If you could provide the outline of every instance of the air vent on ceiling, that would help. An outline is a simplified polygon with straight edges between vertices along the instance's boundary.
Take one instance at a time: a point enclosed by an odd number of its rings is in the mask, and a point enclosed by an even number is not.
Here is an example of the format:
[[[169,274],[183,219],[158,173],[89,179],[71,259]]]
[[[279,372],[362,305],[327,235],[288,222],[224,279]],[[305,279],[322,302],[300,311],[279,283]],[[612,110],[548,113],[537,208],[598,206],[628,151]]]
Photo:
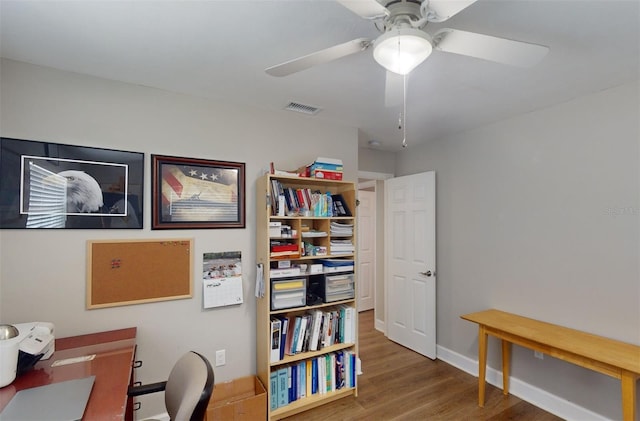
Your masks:
[[[295,102],[291,102],[283,109],[287,110],[301,113],[310,115],[314,115],[318,113],[321,109],[321,108],[309,105],[307,105]]]

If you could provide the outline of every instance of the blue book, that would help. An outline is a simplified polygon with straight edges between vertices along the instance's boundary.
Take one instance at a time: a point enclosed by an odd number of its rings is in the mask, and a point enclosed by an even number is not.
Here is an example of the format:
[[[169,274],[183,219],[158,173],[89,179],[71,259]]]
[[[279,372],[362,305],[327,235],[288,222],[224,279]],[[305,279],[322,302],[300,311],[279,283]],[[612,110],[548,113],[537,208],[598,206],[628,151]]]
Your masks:
[[[293,381],[291,376],[292,374],[292,370],[291,366],[288,366],[287,369],[288,386],[287,393],[287,399],[289,403],[293,402],[292,395]]]
[[[294,366],[290,366],[291,374],[291,383],[290,398],[290,402],[293,402],[297,400],[297,388],[298,384],[297,365],[292,365]]]
[[[298,385],[298,398],[302,398],[306,396],[306,365],[304,361],[302,361],[302,362],[298,364],[298,376],[299,380]]]
[[[276,371],[271,371],[270,374],[270,381],[271,393],[270,406],[271,410],[277,409],[278,407],[278,372]]]
[[[312,389],[311,387],[312,394],[314,394],[318,393],[318,363],[316,358],[315,357],[312,361]]]
[[[286,405],[289,403],[288,398],[288,372],[287,368],[282,368],[278,370],[278,408]]]
[[[311,165],[311,167],[310,171],[320,170],[339,171],[337,172],[343,171],[344,167],[344,165],[342,164],[326,162],[316,161]]]
[[[356,386],[357,372],[357,361],[356,354],[354,353],[350,353],[351,363],[351,387],[355,387]]]

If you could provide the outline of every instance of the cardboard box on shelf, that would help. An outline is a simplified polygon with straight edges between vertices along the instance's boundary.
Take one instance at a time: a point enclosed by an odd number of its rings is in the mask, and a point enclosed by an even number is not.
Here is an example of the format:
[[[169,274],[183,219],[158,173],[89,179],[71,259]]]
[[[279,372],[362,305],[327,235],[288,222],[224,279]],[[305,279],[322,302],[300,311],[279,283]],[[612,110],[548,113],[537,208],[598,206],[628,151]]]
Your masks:
[[[269,237],[272,238],[279,238],[282,236],[281,229],[281,222],[269,222]]]
[[[265,420],[267,412],[266,390],[260,381],[257,376],[248,376],[225,382],[215,384],[211,400],[206,411],[206,419],[210,421],[217,420],[249,421],[256,420]]]
[[[315,163],[321,163],[337,165],[341,166],[343,165],[343,161],[341,159],[335,158],[320,157],[316,158]]]
[[[322,178],[334,180],[342,180],[343,164],[342,159],[319,157],[312,163],[298,168],[295,172],[299,177],[309,177]],[[329,171],[339,173],[341,175],[332,175],[328,177],[318,176],[314,174],[318,171],[322,171],[320,172]]]
[[[310,166],[310,171],[321,170],[338,171],[342,172],[344,168],[342,164],[334,164],[319,162],[315,162]]]
[[[343,172],[341,171],[319,170],[313,170],[311,173],[311,177],[322,179],[341,181],[343,177]]]

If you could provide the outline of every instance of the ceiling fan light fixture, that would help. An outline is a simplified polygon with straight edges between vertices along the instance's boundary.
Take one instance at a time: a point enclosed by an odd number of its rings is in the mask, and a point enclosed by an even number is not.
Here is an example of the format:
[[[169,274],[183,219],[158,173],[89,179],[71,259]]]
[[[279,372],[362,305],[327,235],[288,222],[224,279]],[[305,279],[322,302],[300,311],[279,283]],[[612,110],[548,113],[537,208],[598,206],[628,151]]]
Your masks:
[[[376,39],[373,54],[374,59],[382,66],[390,71],[401,75],[405,75],[409,73],[426,59],[431,53],[433,48],[429,35],[422,30],[406,27],[404,28],[398,28],[388,31]]]

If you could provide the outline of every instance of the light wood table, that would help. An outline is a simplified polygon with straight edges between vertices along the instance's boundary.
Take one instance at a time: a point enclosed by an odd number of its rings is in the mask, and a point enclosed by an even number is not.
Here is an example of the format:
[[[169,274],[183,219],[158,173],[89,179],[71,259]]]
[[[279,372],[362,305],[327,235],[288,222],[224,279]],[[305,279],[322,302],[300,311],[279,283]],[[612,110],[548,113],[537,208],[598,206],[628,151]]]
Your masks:
[[[479,324],[479,406],[484,407],[487,348],[487,336],[491,335],[501,340],[502,355],[503,393],[508,395],[509,385],[509,371],[512,343],[535,350],[562,360],[617,378],[621,380],[623,420],[628,421],[636,421],[636,386],[640,373],[640,346],[627,343],[524,317],[494,309],[461,316],[461,318]]]

